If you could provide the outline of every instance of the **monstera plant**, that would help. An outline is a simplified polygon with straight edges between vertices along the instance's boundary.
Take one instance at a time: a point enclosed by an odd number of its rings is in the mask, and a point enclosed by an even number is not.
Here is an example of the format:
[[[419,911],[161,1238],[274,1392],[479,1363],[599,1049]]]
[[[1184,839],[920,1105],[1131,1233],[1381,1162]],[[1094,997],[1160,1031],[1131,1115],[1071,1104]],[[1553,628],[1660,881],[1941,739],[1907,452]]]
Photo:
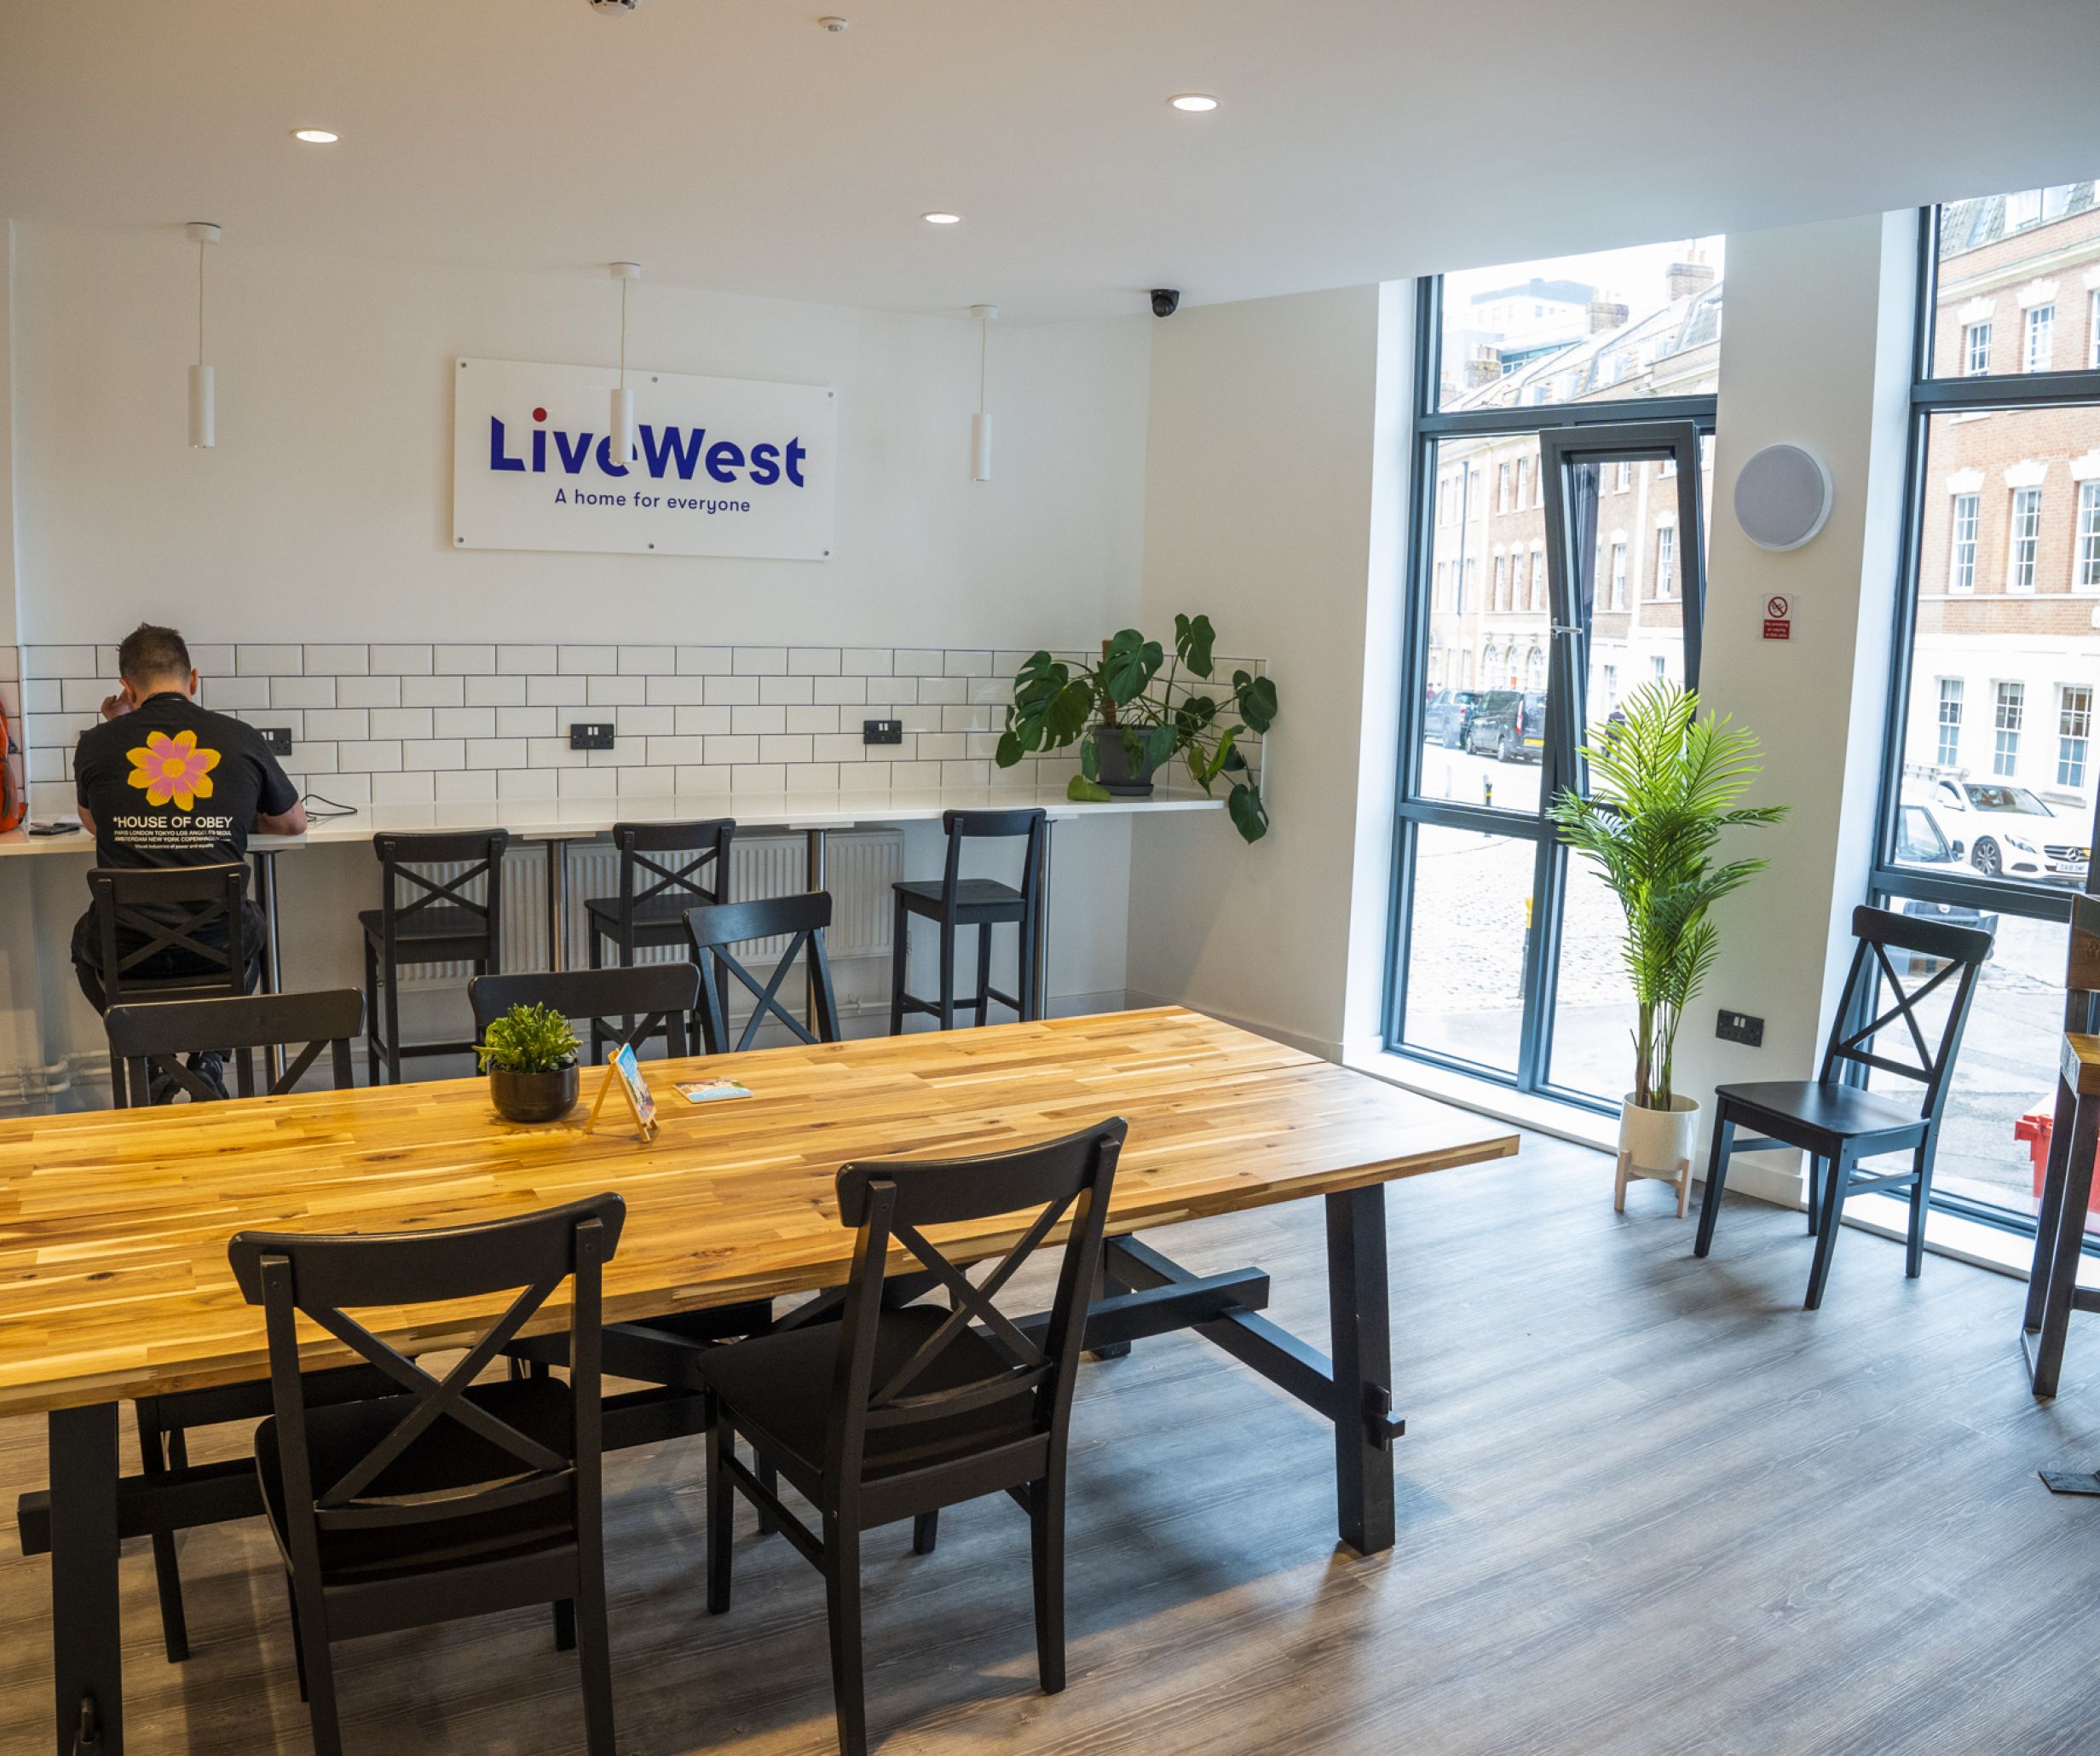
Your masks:
[[[1179,757],[1194,782],[1208,794],[1225,782],[1228,813],[1245,841],[1258,841],[1270,828],[1267,810],[1239,741],[1248,734],[1265,735],[1277,717],[1277,690],[1269,678],[1235,668],[1229,687],[1213,679],[1214,631],[1208,616],[1177,615],[1172,660],[1162,643],[1128,628],[1103,641],[1099,662],[1059,660],[1040,650],[1020,668],[995,759],[1001,768],[1078,743],[1081,771],[1067,785],[1070,799],[1101,802],[1119,795],[1150,795],[1155,773]]]

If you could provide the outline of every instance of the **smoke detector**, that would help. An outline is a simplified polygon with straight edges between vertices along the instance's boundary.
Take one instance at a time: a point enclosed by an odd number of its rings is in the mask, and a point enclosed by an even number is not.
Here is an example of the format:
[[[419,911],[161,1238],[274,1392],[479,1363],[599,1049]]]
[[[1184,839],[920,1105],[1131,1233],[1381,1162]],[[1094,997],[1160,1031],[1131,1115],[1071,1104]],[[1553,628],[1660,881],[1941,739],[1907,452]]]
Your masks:
[[[830,33],[839,33],[847,30],[849,22],[845,17],[834,15],[827,15],[819,18],[816,21],[822,29]]]
[[[631,14],[637,9],[638,0],[587,0],[593,12],[608,14]]]

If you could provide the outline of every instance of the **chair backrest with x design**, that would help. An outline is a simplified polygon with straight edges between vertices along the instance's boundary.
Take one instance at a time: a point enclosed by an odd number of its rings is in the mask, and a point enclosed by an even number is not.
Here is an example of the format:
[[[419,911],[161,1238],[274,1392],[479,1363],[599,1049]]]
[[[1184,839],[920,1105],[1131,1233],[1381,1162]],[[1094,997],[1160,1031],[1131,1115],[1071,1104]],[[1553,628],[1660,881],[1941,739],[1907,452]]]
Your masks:
[[[615,823],[610,835],[620,860],[619,912],[622,939],[631,941],[637,911],[647,904],[692,906],[720,903],[728,898],[730,847],[737,825],[733,818],[666,823]]]
[[[490,1024],[518,1003],[545,1005],[572,1021],[587,1021],[609,1055],[624,1043],[640,1044],[661,1030],[666,1035],[666,1054],[675,1060],[689,1054],[687,1023],[695,1003],[700,973],[689,962],[557,972],[538,972],[474,977],[467,986],[478,1037],[484,1038]]]
[[[686,912],[686,924],[701,975],[700,1020],[705,1054],[747,1050],[769,1018],[784,1026],[796,1040],[807,1043],[839,1040],[838,1014],[824,937],[834,914],[830,893],[818,891],[776,898],[694,908]],[[812,1031],[783,1006],[778,996],[789,972],[805,950],[814,980],[816,1031]],[[788,939],[783,954],[763,984],[731,950],[734,945],[782,938]],[[735,979],[754,997],[753,1010],[732,1046],[724,999],[725,975]]]
[[[1062,1440],[1102,1248],[1108,1203],[1128,1123],[1114,1118],[1064,1138],[1008,1153],[962,1159],[848,1164],[837,1175],[841,1222],[857,1230],[852,1268],[843,1304],[825,1464],[828,1484],[847,1492],[860,1479],[870,1433],[880,1433],[886,1466],[920,1453],[943,1462],[968,1444],[953,1424],[962,1417],[989,1435],[1020,1430]],[[885,1279],[898,1272],[899,1247],[949,1295],[949,1313],[909,1355],[876,1372]],[[1053,1305],[1039,1342],[1018,1326],[997,1304],[997,1295],[1060,1224],[1068,1227]],[[975,1282],[926,1235],[928,1228],[1012,1213],[1016,1216],[1017,1241]],[[970,1351],[989,1369],[942,1363],[966,1331],[983,1345]]]
[[[442,834],[381,834],[373,837],[374,853],[383,865],[382,927],[389,970],[395,966],[395,947],[401,938],[427,938],[441,930],[447,937],[486,939],[490,968],[496,968],[502,944],[502,865],[510,833],[501,829]],[[462,868],[447,876],[421,869],[456,867]]]
[[[366,1530],[480,1515],[560,1496],[580,1526],[595,1524],[599,1502],[602,1269],[615,1251],[626,1213],[620,1197],[609,1193],[535,1213],[464,1227],[384,1233],[328,1234],[243,1232],[229,1241],[228,1259],[247,1303],[264,1307],[291,1556],[295,1570],[319,1571],[319,1533]],[[557,1448],[466,1397],[466,1389],[565,1280],[570,1280],[570,1442]],[[326,1459],[325,1480],[316,1480],[301,1372],[297,1318],[303,1315],[401,1387],[398,1420],[361,1456]],[[516,1295],[441,1380],[350,1316],[350,1312],[489,1298],[505,1292]],[[442,1487],[392,1493],[388,1471],[427,1435],[452,1451]]]
[[[1942,1107],[1981,967],[1992,953],[1993,935],[1980,929],[1864,906],[1855,909],[1852,927],[1857,942],[1819,1078],[1826,1083],[1841,1077],[1846,1063],[1922,1083],[1921,1114],[1936,1122]],[[1939,968],[1912,986],[1889,955],[1890,949],[1936,962]],[[1934,1043],[1922,1003],[1950,983],[1953,989]],[[1902,1060],[1877,1047],[1878,1034],[1898,1024],[1916,1061]],[[1866,1009],[1884,984],[1886,1004],[1869,1016]]]
[[[107,1003],[114,1007],[132,995],[239,996],[245,991],[247,973],[245,903],[248,873],[245,864],[236,864],[160,869],[95,868],[88,874],[98,918],[103,981]],[[193,969],[177,975],[153,975],[150,966],[172,953],[183,954]]]
[[[234,1052],[238,1095],[245,1099],[257,1095],[254,1050],[303,1044],[297,1054],[287,1056],[283,1073],[267,1080],[262,1095],[279,1095],[291,1091],[326,1050],[330,1054],[333,1088],[348,1091],[354,1084],[350,1043],[363,1030],[364,1002],[359,990],[348,990],[174,1001],[113,1007],[105,1019],[112,1056],[124,1066],[124,1077],[112,1082],[118,1107],[146,1104],[154,1083],[167,1078],[196,1101],[212,1100],[221,1094],[182,1063],[182,1056],[211,1051]]]

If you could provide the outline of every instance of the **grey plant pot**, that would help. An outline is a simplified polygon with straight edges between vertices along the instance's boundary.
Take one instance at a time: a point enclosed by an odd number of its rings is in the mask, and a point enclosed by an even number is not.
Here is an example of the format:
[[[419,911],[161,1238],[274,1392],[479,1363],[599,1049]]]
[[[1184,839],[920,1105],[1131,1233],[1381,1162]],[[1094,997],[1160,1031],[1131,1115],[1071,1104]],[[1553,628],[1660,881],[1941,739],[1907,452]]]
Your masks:
[[[496,1066],[489,1068],[490,1091],[495,1108],[505,1119],[522,1123],[537,1123],[557,1120],[566,1116],[577,1104],[580,1085],[580,1070],[573,1061],[568,1067],[551,1072],[518,1072]]]
[[[1154,792],[1154,766],[1141,757],[1134,770],[1122,741],[1120,728],[1103,725],[1095,726],[1092,734],[1095,746],[1098,783],[1113,795],[1148,798]]]

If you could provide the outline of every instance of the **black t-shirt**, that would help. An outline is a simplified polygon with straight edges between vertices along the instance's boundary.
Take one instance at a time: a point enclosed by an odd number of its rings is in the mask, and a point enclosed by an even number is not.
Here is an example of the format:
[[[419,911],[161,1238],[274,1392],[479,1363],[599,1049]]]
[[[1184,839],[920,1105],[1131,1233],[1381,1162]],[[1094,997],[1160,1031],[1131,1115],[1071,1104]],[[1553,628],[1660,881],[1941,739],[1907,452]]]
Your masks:
[[[83,732],[74,756],[78,798],[95,820],[98,863],[104,867],[164,868],[234,863],[244,858],[257,814],[283,815],[297,803],[297,792],[256,731],[241,721],[204,709],[179,690],[153,695],[136,710]]]

